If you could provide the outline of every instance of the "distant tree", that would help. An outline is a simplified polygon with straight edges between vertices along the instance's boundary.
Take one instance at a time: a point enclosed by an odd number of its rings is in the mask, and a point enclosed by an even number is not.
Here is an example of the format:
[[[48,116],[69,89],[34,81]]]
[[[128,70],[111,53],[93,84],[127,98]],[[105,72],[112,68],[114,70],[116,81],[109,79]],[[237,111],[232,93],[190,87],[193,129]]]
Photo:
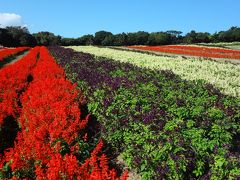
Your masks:
[[[130,45],[137,45],[138,43],[136,33],[128,33],[127,36],[127,44]]]
[[[16,26],[9,26],[11,27],[1,28],[0,33],[0,43],[4,45],[5,46],[10,46],[14,47],[19,46],[35,46],[36,44],[35,38],[31,35],[26,27]]]
[[[46,45],[44,46],[53,45],[60,45],[61,43],[61,36],[55,36],[53,33],[49,32],[39,32],[32,35],[34,36],[36,40],[38,45]]]
[[[189,43],[187,44],[195,43],[196,42],[196,38],[197,34],[196,31],[192,30],[192,31],[186,34],[183,40],[184,43]]]
[[[19,39],[20,45],[21,46],[32,46],[32,47],[37,45],[36,39],[35,39],[33,35],[26,33],[22,35],[22,37],[21,35]]]
[[[60,45],[61,44],[61,39],[63,38],[60,35],[58,35],[54,37],[54,36],[52,37],[52,41],[50,42],[50,45]],[[54,34],[53,34],[54,35]]]
[[[211,34],[206,32],[197,32],[193,30],[189,33],[187,33],[183,40],[185,44],[186,43],[190,44],[193,43],[207,43],[211,42]]]
[[[137,31],[139,32],[129,33],[127,34],[128,38],[128,44],[131,45],[146,45],[148,41],[149,33],[147,32],[141,31]]]
[[[240,27],[234,26],[225,31],[216,32],[212,34],[205,32],[197,32],[193,30],[183,36],[181,31],[174,30],[170,30],[165,32],[154,32],[149,34],[148,32],[142,31],[127,33],[115,34],[114,36],[111,32],[105,31],[99,31],[95,33],[95,36],[88,34],[78,38],[62,38],[61,36],[57,36],[50,32],[39,32],[31,35],[26,27],[14,26],[16,27],[12,27],[0,28],[0,44],[8,47],[25,46],[46,45],[44,46],[53,45],[62,45],[66,46],[71,45],[92,45],[115,46],[138,45],[164,45],[168,44],[189,43],[198,43],[205,42],[203,43],[214,42],[229,42],[240,41]]]
[[[123,46],[127,45],[127,42],[128,38],[127,34],[123,33],[119,34],[114,35],[114,41],[113,45],[116,46]]]
[[[10,33],[9,33],[7,29],[3,28],[0,28],[0,45],[2,45],[6,47],[9,47],[14,46],[14,42],[13,38]]]
[[[231,27],[229,30],[225,31],[220,31],[218,34],[218,40],[221,42],[227,42],[240,41],[240,28],[235,26]]]
[[[34,33],[33,36],[34,36],[36,40],[38,45],[49,45],[49,39],[47,34],[49,34],[49,32],[37,32],[39,33]]]
[[[78,40],[79,39],[71,38],[62,38],[61,41],[61,45],[66,46],[70,46],[79,45]]]
[[[104,40],[102,41],[102,45],[105,46],[112,46],[114,43],[114,39],[115,41],[114,35],[108,35],[110,36],[106,36]]]
[[[234,27],[234,29],[232,29],[232,34],[234,42],[235,41],[240,41],[240,28],[238,27]]]
[[[165,32],[168,34],[170,34],[171,38],[171,44],[174,44],[181,43],[182,39],[182,35],[181,37],[182,32],[181,31],[173,30],[169,30]]]
[[[147,32],[142,31],[138,31],[136,34],[137,38],[137,44],[140,45],[146,45],[148,41],[149,33]]]
[[[216,43],[219,42],[218,33],[216,32],[211,35],[210,36],[210,42]]]
[[[167,33],[174,36],[178,37],[183,33],[181,31],[173,30],[169,30],[165,32]]]
[[[230,36],[228,32],[222,31],[221,30],[218,34],[218,40],[221,42],[231,42]]]
[[[163,32],[159,32],[155,33],[152,33],[149,35],[148,42],[149,45],[164,45],[171,44],[171,35],[167,33]]]
[[[110,32],[104,31],[99,31],[95,33],[94,41],[95,45],[104,45],[102,44],[104,40],[107,36],[109,36],[114,35]]]
[[[89,34],[87,35],[85,35],[77,39],[77,40],[80,46],[81,45],[93,45],[94,43],[94,36]]]
[[[199,32],[198,34],[197,32],[196,38],[196,42],[194,43],[209,43],[210,41],[210,33],[204,32],[206,33]]]
[[[10,35],[12,36],[13,40],[13,46],[21,46],[20,41],[20,37],[27,33],[29,33],[26,27],[22,28],[24,27],[18,26],[9,26],[11,27],[6,27],[7,30]]]

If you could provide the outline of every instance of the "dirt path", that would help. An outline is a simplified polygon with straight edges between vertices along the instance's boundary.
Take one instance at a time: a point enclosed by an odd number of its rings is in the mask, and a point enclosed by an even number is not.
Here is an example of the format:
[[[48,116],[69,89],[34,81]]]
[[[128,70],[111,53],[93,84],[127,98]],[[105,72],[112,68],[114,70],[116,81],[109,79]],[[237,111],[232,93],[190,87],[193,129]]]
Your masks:
[[[3,65],[0,67],[1,68],[5,67],[11,64],[13,64],[19,60],[23,57],[28,54],[29,51],[24,51],[26,52],[22,53],[21,54],[16,56],[12,59],[11,59]]]

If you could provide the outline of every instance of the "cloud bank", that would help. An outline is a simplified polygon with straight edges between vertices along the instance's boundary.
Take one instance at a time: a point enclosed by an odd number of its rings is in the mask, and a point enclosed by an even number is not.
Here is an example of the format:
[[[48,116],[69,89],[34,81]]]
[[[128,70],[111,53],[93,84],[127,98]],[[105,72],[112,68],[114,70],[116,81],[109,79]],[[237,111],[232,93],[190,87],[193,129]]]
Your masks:
[[[22,18],[20,15],[13,13],[0,13],[0,27],[13,26],[25,26],[27,25],[23,23]]]

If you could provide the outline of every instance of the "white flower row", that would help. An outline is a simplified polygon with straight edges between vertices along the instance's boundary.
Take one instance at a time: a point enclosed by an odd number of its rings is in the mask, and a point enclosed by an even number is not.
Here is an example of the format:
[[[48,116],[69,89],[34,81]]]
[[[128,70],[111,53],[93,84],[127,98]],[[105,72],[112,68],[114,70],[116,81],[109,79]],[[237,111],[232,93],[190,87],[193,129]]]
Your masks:
[[[164,70],[170,70],[184,79],[189,80],[204,80],[207,82],[212,84],[226,94],[237,97],[240,97],[240,65],[236,65],[229,63],[209,61],[207,60],[199,60],[185,59],[179,58],[163,57],[145,54],[134,52],[127,51],[123,51],[107,48],[100,48],[92,46],[74,46],[70,47],[77,51],[79,51],[93,54],[97,56],[105,57],[123,62],[131,63],[141,67],[145,67],[153,69]]]
[[[202,45],[215,46],[213,45],[218,46],[235,46],[240,45],[240,42],[220,42],[216,43],[198,43],[198,45]]]

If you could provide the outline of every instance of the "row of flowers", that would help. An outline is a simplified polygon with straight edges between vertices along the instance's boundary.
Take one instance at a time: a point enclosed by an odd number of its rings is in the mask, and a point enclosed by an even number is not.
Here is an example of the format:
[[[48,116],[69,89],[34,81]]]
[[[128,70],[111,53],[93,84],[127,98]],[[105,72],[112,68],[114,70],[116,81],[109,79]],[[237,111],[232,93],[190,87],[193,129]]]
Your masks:
[[[203,51],[215,53],[229,53],[240,54],[240,51],[238,50],[230,49],[219,47],[208,47],[204,46],[192,45],[169,45],[165,46],[161,46],[164,47],[176,49],[188,50],[199,51]]]
[[[122,63],[118,61],[126,55],[124,51],[113,51],[108,55],[112,55],[116,60],[105,58],[106,48],[88,48],[89,52],[100,55],[100,57],[85,53],[75,51],[61,47],[48,47],[60,65],[65,68],[68,78],[77,83],[79,88],[84,90],[87,99],[89,111],[96,116],[102,125],[101,134],[114,148],[120,154],[126,165],[136,170],[141,175],[142,179],[230,179],[240,175],[240,167],[238,146],[239,128],[238,123],[240,115],[239,99],[226,96],[222,94],[210,84],[206,84],[202,81],[187,81],[182,79],[168,70],[164,71],[153,70],[145,68],[140,68],[129,63]],[[135,58],[126,56],[126,61],[135,62]],[[86,51],[87,47],[82,47],[78,50]],[[120,52],[123,56],[116,57]],[[96,53],[96,49],[100,50]]]
[[[227,49],[221,48],[216,48],[197,46],[190,46],[172,45],[169,45],[165,46],[128,46],[128,48],[138,49],[143,50],[154,51],[158,52],[171,53],[185,55],[197,56],[215,58],[219,58],[236,59],[240,59],[240,51],[238,50]]]
[[[34,67],[28,76],[28,84],[26,89],[20,96],[18,103],[20,109],[19,116],[17,120],[21,129],[18,133],[13,147],[5,150],[0,162],[0,175],[5,178],[20,179],[18,178],[39,179],[118,179],[115,169],[110,170],[106,155],[101,153],[103,146],[103,141],[97,142],[93,148],[89,143],[91,140],[85,132],[89,119],[89,114],[81,119],[80,102],[81,97],[80,93],[70,81],[66,80],[64,70],[58,66],[53,58],[45,47],[39,47],[39,59],[35,58],[38,61],[36,67]],[[126,179],[127,173],[126,171],[120,179]]]
[[[240,66],[229,63],[222,63],[206,60],[183,59],[179,57],[179,58],[164,57],[128,51],[116,50],[108,48],[101,48],[90,46],[80,46],[76,47],[72,47],[73,49],[88,53],[91,53],[97,56],[110,58],[118,60],[122,62],[126,62],[131,63],[140,67],[148,68],[156,70],[170,70],[184,79],[189,80],[204,80],[205,82],[213,84],[214,86],[218,88],[224,93],[233,96],[240,97]]]
[[[11,48],[13,49],[7,48],[0,51],[0,62],[4,60],[6,58],[13,55],[24,51],[30,48],[27,47],[19,47],[15,48]]]
[[[13,64],[5,67],[0,70],[0,85],[1,83],[0,90],[0,127],[6,117],[13,116],[11,117],[17,118],[18,113],[19,115],[20,109],[18,103],[19,96],[20,92],[24,91],[26,88],[28,84],[29,78],[33,68],[36,66],[37,60],[37,56],[39,52],[39,47],[36,47],[29,52],[29,54]]]

